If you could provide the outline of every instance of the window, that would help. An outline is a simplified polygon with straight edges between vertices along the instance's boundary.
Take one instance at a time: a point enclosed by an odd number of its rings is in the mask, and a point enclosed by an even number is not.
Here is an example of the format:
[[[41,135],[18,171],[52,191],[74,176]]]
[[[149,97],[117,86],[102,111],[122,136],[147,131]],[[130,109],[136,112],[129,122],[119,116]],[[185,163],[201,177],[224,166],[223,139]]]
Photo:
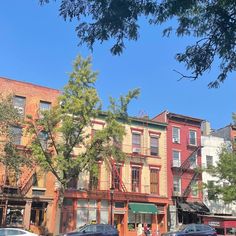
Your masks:
[[[154,194],[158,194],[159,192],[159,170],[157,169],[151,169],[150,172],[150,193]]]
[[[12,141],[13,144],[17,145],[21,145],[22,132],[22,128],[21,127],[13,126],[10,128],[10,136],[12,137],[10,137]]]
[[[198,195],[198,181],[193,181],[191,185],[192,192],[191,192],[193,197],[197,197]]]
[[[195,145],[193,146],[197,145],[197,132],[192,130],[190,130],[189,135],[189,144],[191,145]]]
[[[135,153],[140,153],[141,151],[141,134],[139,133],[132,133],[132,152]]]
[[[15,110],[16,108],[20,116],[24,117],[25,113],[25,102],[26,98],[21,96],[14,96],[13,99],[13,103]]]
[[[189,160],[190,162],[190,169],[195,169],[197,166],[197,154],[195,154],[191,156]]]
[[[208,199],[211,200],[215,200],[216,198],[214,187],[214,181],[207,181],[208,195]]]
[[[140,167],[132,167],[132,192],[140,192],[140,182],[141,172]]]
[[[97,190],[98,188],[98,176],[97,175],[93,175],[90,173],[89,185],[89,189],[92,190]]]
[[[51,103],[50,102],[40,101],[39,107],[40,111],[47,111],[51,109]]]
[[[158,156],[159,154],[159,137],[155,136],[150,136],[150,155]]]
[[[173,164],[172,162],[173,166],[174,167],[180,167],[181,165],[180,155],[180,151],[178,151],[174,150],[172,156],[173,160]]]
[[[176,127],[173,127],[172,132],[172,141],[175,143],[180,143],[180,128]]]
[[[38,134],[38,138],[41,145],[44,150],[46,150],[47,146],[48,138],[48,133],[44,131],[42,131]]]
[[[177,176],[174,176],[173,184],[173,188],[174,192],[180,194],[181,192],[181,178]]]
[[[213,165],[213,156],[211,156],[207,155],[206,158],[206,168],[211,168]]]

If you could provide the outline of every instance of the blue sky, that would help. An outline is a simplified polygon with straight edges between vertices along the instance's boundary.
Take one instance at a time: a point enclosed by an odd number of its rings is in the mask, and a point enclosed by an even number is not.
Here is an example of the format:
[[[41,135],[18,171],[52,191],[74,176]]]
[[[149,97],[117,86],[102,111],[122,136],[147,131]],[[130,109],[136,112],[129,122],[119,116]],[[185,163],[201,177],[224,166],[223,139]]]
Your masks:
[[[106,108],[109,96],[118,97],[134,88],[141,88],[141,94],[139,99],[132,102],[129,111],[132,116],[148,115],[152,117],[164,110],[203,119],[210,121],[213,128],[220,128],[232,122],[232,112],[236,111],[236,78],[232,76],[218,89],[208,89],[207,84],[216,78],[217,73],[213,70],[197,81],[182,80],[178,82],[179,76],[173,70],[175,69],[185,73],[184,67],[174,60],[175,52],[181,52],[190,41],[190,38],[178,38],[174,36],[170,38],[162,38],[161,29],[142,23],[139,41],[135,42],[127,42],[127,48],[121,56],[112,56],[110,52],[111,41],[101,45],[97,43],[92,54],[85,46],[77,47],[78,41],[74,28],[74,22],[66,22],[59,16],[58,5],[54,2],[44,6],[40,6],[37,0],[16,1],[10,0],[0,0],[0,7],[1,11],[0,18],[0,76],[60,89],[67,83],[69,73],[76,55],[80,54],[84,57],[92,56],[93,62],[93,69],[99,72],[97,84],[98,92]]]

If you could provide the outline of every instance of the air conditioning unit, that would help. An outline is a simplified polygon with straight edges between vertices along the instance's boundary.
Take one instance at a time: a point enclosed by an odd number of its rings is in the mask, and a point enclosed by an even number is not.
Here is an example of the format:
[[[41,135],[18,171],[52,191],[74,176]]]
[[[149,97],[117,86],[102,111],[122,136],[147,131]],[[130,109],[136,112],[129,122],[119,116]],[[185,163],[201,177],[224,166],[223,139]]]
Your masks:
[[[132,150],[133,153],[140,153],[141,152],[141,148],[137,147],[133,147]]]
[[[16,108],[18,112],[21,116],[22,115],[24,114],[24,108],[23,107],[15,106],[14,105],[15,110]]]
[[[173,142],[175,143],[179,143],[179,139],[177,138],[173,138]]]

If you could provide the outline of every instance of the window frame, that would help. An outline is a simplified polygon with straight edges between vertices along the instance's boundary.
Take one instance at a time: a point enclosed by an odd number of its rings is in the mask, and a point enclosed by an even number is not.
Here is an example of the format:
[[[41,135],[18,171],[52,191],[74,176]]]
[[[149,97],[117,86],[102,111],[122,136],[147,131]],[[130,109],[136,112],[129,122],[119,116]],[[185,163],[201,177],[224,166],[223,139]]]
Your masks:
[[[150,168],[150,194],[155,194],[159,195],[160,185],[160,177],[159,179],[160,169],[158,168]],[[154,181],[153,183],[152,179],[153,181],[152,176],[152,172],[154,172],[153,175],[156,175],[156,182]]]
[[[24,117],[25,115],[26,99],[26,97],[25,96],[15,95],[13,97],[13,105],[14,107],[18,112],[21,117]],[[21,101],[19,100],[23,101],[22,105],[21,103],[17,103],[17,98],[18,99],[19,99],[18,101]],[[22,108],[22,112],[21,110]]]
[[[195,130],[191,130],[193,129],[189,130],[189,145],[193,146],[197,146],[197,131]],[[191,134],[194,134],[194,137],[191,136]],[[191,141],[195,140],[194,141],[194,142]]]
[[[182,190],[181,192],[181,177],[177,176],[174,176],[173,179],[173,191],[176,193],[181,194]],[[175,190],[175,181],[177,183],[178,180],[178,189],[180,190]]]
[[[142,134],[143,133],[139,132],[132,131],[132,153],[141,153],[141,146],[142,144],[141,140]],[[137,136],[136,137],[136,138],[133,137]],[[138,137],[140,138],[137,138]]]
[[[181,151],[177,150],[172,150],[172,166],[175,167],[180,167],[181,165]],[[178,165],[173,164],[175,163],[174,156],[175,158],[174,153],[178,153],[179,154],[178,157]]]
[[[159,141],[160,137],[156,135],[150,135],[150,155],[153,156],[159,156]],[[152,143],[153,139],[155,139],[155,142],[154,143],[157,145],[153,145],[153,141]],[[153,149],[157,151],[155,152],[151,151],[154,150]]]
[[[141,170],[141,166],[133,165],[131,165],[131,191],[134,192],[140,193],[141,191],[141,174],[142,176]],[[134,171],[138,172],[138,178],[135,178],[134,180],[133,176],[134,178]],[[137,181],[137,183],[133,183],[136,181]]]
[[[211,155],[206,155],[206,168],[210,168],[213,167],[213,156]],[[210,165],[209,163],[209,158],[212,160],[210,161],[211,163]]]
[[[181,141],[180,136],[180,127],[174,126],[172,128],[172,143],[176,143],[180,144],[180,139]],[[175,130],[176,130],[178,132],[176,133]],[[177,134],[177,138],[176,135],[176,134]]]

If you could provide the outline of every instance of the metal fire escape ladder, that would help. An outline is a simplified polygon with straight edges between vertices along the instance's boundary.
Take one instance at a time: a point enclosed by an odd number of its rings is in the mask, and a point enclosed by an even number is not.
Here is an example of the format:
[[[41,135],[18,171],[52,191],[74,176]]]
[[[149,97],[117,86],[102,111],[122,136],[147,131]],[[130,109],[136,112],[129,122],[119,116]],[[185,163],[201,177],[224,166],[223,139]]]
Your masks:
[[[34,183],[34,176],[36,172],[36,166],[34,166],[33,169],[32,168],[22,181],[22,183],[20,189],[21,195],[23,195],[24,196],[30,189]]]
[[[195,172],[190,181],[188,185],[184,191],[183,192],[182,197],[188,197],[188,196],[190,193],[192,189],[192,185],[193,181],[196,181],[194,180],[198,179],[199,173],[197,172]]]
[[[183,175],[185,171],[189,169],[191,165],[191,161],[190,160],[195,153],[199,151],[198,150],[202,147],[198,146],[193,150],[193,151],[184,162],[183,162],[179,168],[177,175],[180,176],[182,176]]]
[[[124,183],[125,182],[123,182],[118,170],[117,171],[116,165],[114,161],[115,160],[111,158],[109,159],[111,166],[110,165],[112,174],[113,178],[114,176],[114,175],[118,177],[119,181],[119,189],[123,192],[127,192],[127,189]],[[114,183],[112,183],[112,186],[114,186]]]

